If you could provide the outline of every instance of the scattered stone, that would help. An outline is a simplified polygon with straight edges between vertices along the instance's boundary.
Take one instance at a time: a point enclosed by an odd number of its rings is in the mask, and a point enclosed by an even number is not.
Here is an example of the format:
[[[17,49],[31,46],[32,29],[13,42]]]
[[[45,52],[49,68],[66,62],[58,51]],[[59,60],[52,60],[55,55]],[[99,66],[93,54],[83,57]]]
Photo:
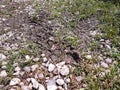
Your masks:
[[[78,82],[82,81],[83,78],[81,76],[77,76],[76,79]]]
[[[55,69],[55,65],[51,63],[50,63],[48,67],[48,71],[51,72]]]
[[[7,72],[4,70],[0,72],[0,77],[6,77],[7,76]]]
[[[40,55],[43,57],[45,57],[45,54],[43,53]]]
[[[21,86],[21,89],[24,90],[30,90],[29,86]]]
[[[106,63],[102,61],[101,64],[102,67],[104,68],[108,68],[109,67],[107,63],[106,65]]]
[[[104,77],[105,76],[105,72],[101,72],[99,75],[100,77]]]
[[[13,78],[10,82],[10,86],[13,85],[19,84],[21,80],[18,78]]]
[[[30,60],[30,56],[28,55],[26,55],[25,58],[26,60]]]
[[[32,86],[33,88],[38,89],[39,85],[38,81],[36,79],[32,78],[31,77]]]
[[[4,54],[0,54],[0,61],[2,61],[6,59],[6,56]]]
[[[21,69],[21,68],[17,66],[15,69],[15,71],[20,71]]]
[[[37,62],[38,60],[39,62],[39,58],[34,58],[33,61]]]
[[[70,83],[70,78],[66,78],[64,79],[66,83]]]
[[[43,57],[43,61],[44,63],[48,61],[49,60],[45,57]]]
[[[37,90],[46,90],[45,87],[41,84],[39,84],[39,89]]]
[[[56,90],[57,88],[57,86],[55,80],[48,80],[47,85],[47,90]]]
[[[85,58],[89,60],[93,59],[92,58],[92,56],[90,55],[86,55]]]
[[[32,65],[31,67],[32,71],[35,71],[39,66],[37,63],[36,65]]]
[[[112,63],[112,59],[108,58],[104,61],[107,61],[105,62],[109,64]]]
[[[27,66],[23,68],[25,70],[23,71],[30,72],[31,71],[30,67]]]
[[[63,79],[58,79],[57,78],[56,83],[61,86],[62,85],[65,83]]]
[[[43,73],[41,73],[37,76],[41,79],[45,78],[44,77]]]
[[[69,70],[68,66],[64,65],[60,70],[60,74],[64,76],[68,75],[70,71]]]

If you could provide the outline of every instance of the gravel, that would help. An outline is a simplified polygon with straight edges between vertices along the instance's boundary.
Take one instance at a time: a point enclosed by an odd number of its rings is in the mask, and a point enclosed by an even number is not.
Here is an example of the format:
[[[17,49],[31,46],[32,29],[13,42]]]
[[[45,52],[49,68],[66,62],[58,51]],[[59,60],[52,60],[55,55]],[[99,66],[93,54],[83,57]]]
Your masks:
[[[4,54],[0,53],[0,61],[2,61],[6,59],[6,56]]]

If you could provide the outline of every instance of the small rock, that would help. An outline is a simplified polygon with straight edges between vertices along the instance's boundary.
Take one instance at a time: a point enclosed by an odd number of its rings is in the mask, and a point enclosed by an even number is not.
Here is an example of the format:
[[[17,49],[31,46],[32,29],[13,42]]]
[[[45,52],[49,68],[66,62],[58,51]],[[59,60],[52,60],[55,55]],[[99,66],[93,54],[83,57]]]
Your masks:
[[[109,67],[108,64],[104,63],[106,62],[101,62],[101,66],[104,68],[108,68]]]
[[[20,71],[21,69],[21,68],[17,66],[15,69],[15,71]]]
[[[18,78],[14,78],[10,81],[10,85],[14,85],[19,84],[21,80]]]
[[[45,54],[43,53],[40,55],[43,57],[45,57]]]
[[[29,86],[21,86],[21,89],[24,90],[30,90]]]
[[[63,61],[61,62],[56,64],[57,67],[63,67],[61,66],[65,65],[65,61]]]
[[[26,55],[25,58],[26,60],[30,60],[30,56],[28,55]]]
[[[64,79],[66,83],[70,83],[70,78],[66,78]]]
[[[7,72],[4,70],[0,72],[0,77],[6,77],[7,76]]]
[[[51,63],[50,65],[49,63],[48,70],[50,72],[51,72],[55,69],[55,65]]]
[[[70,71],[69,70],[68,66],[64,65],[60,70],[60,74],[64,76],[68,75]]]
[[[56,90],[57,88],[57,86],[55,80],[48,80],[47,85],[47,90]]]
[[[49,60],[45,57],[43,57],[43,61],[44,63],[48,61]]]
[[[104,77],[105,76],[105,72],[101,72],[99,75],[100,77]]]
[[[41,73],[37,76],[41,79],[45,78],[44,77],[43,73]]]
[[[46,90],[45,87],[41,84],[39,84],[39,89],[37,90]]]
[[[0,61],[2,61],[6,59],[6,56],[4,54],[0,54]]]
[[[31,67],[32,71],[34,71],[39,67],[37,63],[36,65],[32,65]]]
[[[36,79],[32,78],[31,77],[32,86],[33,88],[38,89],[39,85],[38,81]]]
[[[109,64],[112,63],[112,59],[108,58],[104,61],[107,61],[105,62]]]
[[[39,62],[39,58],[34,58],[33,61],[37,62],[38,60]]]
[[[76,79],[79,83],[83,78],[81,76],[77,76]]]
[[[27,66],[23,68],[25,70],[23,71],[30,72],[31,71],[30,67]]]
[[[57,78],[56,83],[61,86],[62,85],[65,83],[63,79],[58,79]]]
[[[91,55],[86,55],[85,58],[89,60],[93,58],[92,57]]]

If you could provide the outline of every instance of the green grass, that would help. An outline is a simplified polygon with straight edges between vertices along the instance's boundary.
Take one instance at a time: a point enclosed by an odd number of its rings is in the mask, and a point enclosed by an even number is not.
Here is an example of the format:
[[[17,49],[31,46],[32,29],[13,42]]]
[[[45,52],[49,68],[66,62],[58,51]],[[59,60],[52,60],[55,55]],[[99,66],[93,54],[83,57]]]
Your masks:
[[[84,67],[80,67],[76,67],[73,73],[77,76],[81,74],[82,71],[87,72],[86,73],[85,80],[82,81],[84,82],[88,85],[86,89],[89,90],[119,90],[120,88],[120,77],[119,73],[120,63],[120,50],[119,52],[120,46],[120,1],[118,0],[59,0],[55,1],[51,0],[47,0],[45,6],[41,8],[45,8],[48,12],[52,13],[51,14],[50,19],[54,19],[56,20],[64,26],[61,30],[56,33],[57,38],[61,41],[64,41],[69,45],[73,46],[78,47],[81,42],[77,36],[78,35],[72,34],[68,34],[70,33],[74,30],[76,30],[77,26],[79,21],[84,20],[91,17],[92,16],[96,17],[100,22],[98,26],[97,26],[103,34],[101,35],[96,35],[94,41],[92,40],[88,48],[90,48],[91,52],[94,51],[101,50],[99,40],[101,39],[110,40],[112,43],[111,47],[113,48],[109,51],[105,51],[106,58],[107,57],[109,57],[118,63],[113,67],[110,67],[110,73],[105,75],[106,76],[102,77],[97,76],[101,71],[105,71],[98,68],[99,69],[93,68],[89,68],[89,64],[92,65],[96,64],[100,61],[95,58],[97,57],[92,57],[97,60],[92,60],[90,61],[86,60],[84,61],[85,63]],[[42,1],[40,6],[41,7],[42,3]],[[64,14],[67,13],[67,15]]]

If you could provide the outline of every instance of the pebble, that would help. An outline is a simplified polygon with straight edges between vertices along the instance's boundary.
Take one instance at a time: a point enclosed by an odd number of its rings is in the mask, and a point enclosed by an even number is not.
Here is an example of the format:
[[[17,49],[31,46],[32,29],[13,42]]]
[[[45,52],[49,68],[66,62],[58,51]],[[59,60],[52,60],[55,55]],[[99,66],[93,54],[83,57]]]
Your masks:
[[[30,67],[27,66],[23,68],[25,70],[23,71],[30,72],[31,71]]]
[[[15,71],[20,71],[21,69],[21,68],[17,66],[15,69]]]
[[[64,79],[66,83],[70,83],[70,78],[66,78]]]
[[[30,90],[29,86],[21,86],[21,89],[24,90]]]
[[[41,84],[39,84],[39,89],[37,90],[46,90],[45,87]]]
[[[86,55],[85,58],[89,60],[93,59],[92,58],[92,56],[90,55]]]
[[[31,77],[32,86],[33,88],[38,89],[39,85],[38,81],[36,79],[32,78]]]
[[[19,84],[21,80],[18,78],[13,78],[10,82],[10,86],[13,85]]]
[[[48,80],[47,85],[47,90],[56,90],[57,88],[57,86],[55,80]]]
[[[56,83],[61,86],[61,85],[65,85],[63,84],[65,83],[63,79],[58,79],[57,78]]]
[[[30,56],[28,55],[26,55],[25,58],[26,60],[30,60]]]
[[[34,58],[33,61],[37,62],[38,60],[39,62],[39,58]]]
[[[60,70],[60,74],[64,76],[68,75],[70,71],[69,70],[68,66],[64,65]]]
[[[48,71],[51,72],[55,69],[55,65],[51,63],[50,63],[48,67]]]
[[[43,57],[45,57],[45,54],[43,53],[40,55]]]
[[[6,59],[6,56],[4,54],[0,54],[0,61],[2,61]]]
[[[102,67],[104,68],[108,68],[109,67],[107,63],[106,65],[106,63],[102,61],[101,64]]]
[[[112,59],[108,58],[104,61],[107,61],[105,62],[109,64],[112,63]]]
[[[7,72],[4,70],[0,72],[0,77],[6,77],[7,76]]]
[[[44,74],[42,73],[41,73],[37,76],[41,79],[45,78],[44,77]]]
[[[43,61],[44,63],[48,61],[49,60],[45,57],[43,57]]]
[[[78,82],[82,81],[83,78],[81,76],[77,76],[76,79]]]
[[[36,65],[32,65],[31,67],[32,71],[35,71],[39,66],[37,63]]]

